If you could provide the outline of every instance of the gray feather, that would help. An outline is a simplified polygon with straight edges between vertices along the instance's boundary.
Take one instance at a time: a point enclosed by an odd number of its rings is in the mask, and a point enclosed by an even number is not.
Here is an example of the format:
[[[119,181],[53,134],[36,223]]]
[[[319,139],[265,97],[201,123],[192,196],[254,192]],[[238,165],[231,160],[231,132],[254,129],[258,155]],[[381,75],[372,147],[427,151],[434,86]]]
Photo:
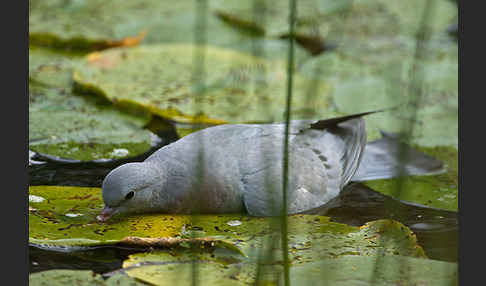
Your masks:
[[[236,124],[211,127],[188,135],[175,142],[160,149],[143,162],[132,166],[123,165],[110,172],[103,183],[103,197],[107,206],[116,207],[122,212],[209,213],[240,213],[246,211],[251,215],[260,216],[279,215],[282,205],[283,144],[285,124]],[[317,121],[301,120],[291,121],[289,139],[288,213],[297,213],[323,205],[335,198],[356,173],[363,157],[366,143],[366,134],[364,120],[361,116],[367,113]],[[136,192],[132,199],[123,199],[131,191]]]

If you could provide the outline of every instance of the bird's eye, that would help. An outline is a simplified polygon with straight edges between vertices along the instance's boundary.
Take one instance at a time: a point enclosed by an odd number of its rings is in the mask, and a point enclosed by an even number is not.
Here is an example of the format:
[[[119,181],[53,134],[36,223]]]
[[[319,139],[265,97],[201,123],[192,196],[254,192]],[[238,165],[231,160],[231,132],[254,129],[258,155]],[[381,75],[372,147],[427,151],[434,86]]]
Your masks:
[[[132,191],[128,193],[125,197],[126,200],[128,200],[132,198],[133,198],[134,194],[134,192]]]

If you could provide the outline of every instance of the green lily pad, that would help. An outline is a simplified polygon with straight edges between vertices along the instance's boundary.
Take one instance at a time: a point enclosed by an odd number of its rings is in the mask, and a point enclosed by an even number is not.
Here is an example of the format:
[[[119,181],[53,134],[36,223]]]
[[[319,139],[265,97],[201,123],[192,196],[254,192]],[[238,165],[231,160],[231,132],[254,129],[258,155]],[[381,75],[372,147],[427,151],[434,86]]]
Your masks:
[[[439,37],[432,38],[428,43],[424,58],[418,59],[417,63],[423,71],[422,83],[423,91],[421,98],[416,98],[417,95],[410,86],[413,82],[412,74],[420,75],[412,70],[416,43],[413,38],[403,36],[394,38],[384,38],[378,41],[370,40],[357,41],[354,45],[350,43],[350,47],[335,52],[324,54],[309,61],[300,69],[301,73],[310,78],[317,77],[333,86],[332,96],[334,105],[337,110],[346,114],[399,106],[397,110],[370,115],[365,118],[367,124],[368,140],[379,139],[379,130],[397,133],[411,132],[411,143],[423,146],[458,146],[458,59],[457,44]]]
[[[29,285],[47,286],[76,285],[84,286],[93,285],[105,285],[102,276],[98,274],[96,274],[89,270],[50,270],[48,271],[38,272],[29,275]]]
[[[438,175],[428,176],[410,176],[399,179],[390,179],[369,181],[365,182],[366,185],[375,190],[386,195],[392,196],[398,199],[437,208],[453,211],[458,211],[458,151],[453,147],[437,147],[433,148],[419,147],[421,151],[437,158],[444,162],[446,166],[447,172]],[[402,191],[398,195],[396,190],[400,187]]]
[[[213,15],[209,9],[203,11],[194,0],[182,0],[169,4],[155,0],[140,0],[136,2],[124,1],[103,1],[97,0],[69,2],[55,0],[31,1],[29,23],[29,39],[31,44],[73,50],[98,50],[118,46],[132,46],[140,42],[145,44],[162,43],[195,43],[195,32],[196,22],[201,16],[205,18],[206,32],[205,41],[209,44],[236,49],[236,50],[251,53],[256,45],[263,45],[266,50],[261,56],[274,58],[278,57],[285,58],[287,53],[286,48],[286,41],[268,41],[264,42],[251,33],[240,33]],[[303,59],[308,57],[308,53],[300,47],[296,47],[296,58]]]
[[[29,53],[29,148],[36,152],[68,159],[87,161],[102,159],[115,159],[135,156],[147,152],[155,142],[156,137],[143,127],[149,122],[152,116],[148,113],[118,105],[116,107],[100,98],[75,94],[72,89],[72,76],[73,68],[80,63],[81,57],[69,54],[62,54],[39,48],[30,48]]]
[[[297,37],[302,36],[315,36],[327,39],[338,39],[342,37],[364,37],[377,36],[414,35],[420,26],[420,22],[425,6],[425,1],[416,0],[405,3],[390,1],[348,1],[317,0],[313,1],[297,1],[296,30]],[[249,30],[261,35],[278,36],[289,34],[289,4],[284,1],[257,1],[256,3],[265,8],[260,8],[265,19],[264,21],[259,21],[255,14],[255,1],[231,1],[223,0],[217,1],[212,5],[213,12],[224,21],[242,30]],[[441,0],[434,3],[433,12],[428,23],[429,28],[435,32],[443,32],[446,28],[453,21],[457,14],[457,6],[449,1]]]
[[[256,34],[261,35],[267,35],[276,37],[289,34],[289,27],[288,20],[290,11],[288,2],[282,1],[226,1],[215,1],[211,7],[214,13],[222,20],[235,27],[243,30],[252,31]],[[330,0],[326,1],[312,0],[310,1],[297,1],[296,29],[298,35],[307,35],[312,36],[316,33],[315,29],[318,25],[319,21],[334,13],[337,14],[351,7],[352,1],[334,1]],[[259,21],[255,13],[255,5],[258,4],[261,11],[261,17],[265,17],[263,21]]]
[[[330,259],[290,266],[290,275],[291,285],[311,285],[315,284],[346,285],[457,285],[457,264],[433,260],[399,256],[392,256],[379,257],[365,256],[345,256],[340,258]],[[172,285],[176,282],[180,285],[191,285],[194,272],[199,285],[254,285],[257,271],[255,263],[224,265],[209,262],[197,262],[193,263],[168,263],[157,265],[147,265],[126,269],[127,274],[142,281],[156,285]],[[283,284],[282,266],[277,264],[262,266],[264,274],[260,281],[266,285],[279,285]]]
[[[150,20],[160,18],[160,13],[157,18],[157,8],[174,5],[164,5],[158,1],[142,1],[144,3],[127,1],[103,1],[97,0],[83,1],[41,0],[39,1],[30,1],[29,26],[29,40],[30,44],[75,50],[95,50],[118,46],[130,46],[135,45],[143,39],[145,33],[151,26]],[[137,19],[145,19],[145,21],[137,21]],[[148,9],[143,8],[150,5]]]
[[[82,57],[76,54],[58,53],[46,49],[33,47],[29,47],[29,82],[35,84],[53,87],[62,87],[66,88],[71,86],[72,82],[72,70],[75,65],[81,62]]]
[[[426,259],[419,259],[411,257],[395,256],[372,257],[368,256],[347,256],[335,259],[330,259],[297,265],[290,268],[290,279],[292,285],[312,285],[316,284],[337,285],[341,286],[350,285],[457,285],[457,264],[453,263]]]
[[[88,286],[113,286],[117,285],[122,286],[141,286],[147,284],[136,281],[136,279],[126,275],[118,274],[111,277],[106,280],[104,280],[100,274],[96,274],[89,270],[59,270],[51,270],[34,273],[29,275],[29,285],[36,286],[61,286],[65,285]]]
[[[129,49],[119,48],[91,54],[86,57],[84,66],[78,67],[74,72],[74,79],[77,84],[115,102],[123,101],[137,105],[157,115],[182,123],[207,123],[211,124],[245,122],[281,121],[284,117],[286,98],[286,65],[279,61],[270,61],[229,50],[209,46],[205,47],[206,76],[204,89],[193,86],[193,55],[197,45],[163,45],[141,46]],[[316,79],[307,79],[296,74],[294,78],[293,111],[294,118],[313,117],[331,117],[329,110],[329,86]]]
[[[142,128],[146,122],[145,118],[122,113],[112,106],[104,104],[98,99],[73,95],[69,89],[36,87],[31,85],[29,96],[29,149],[36,152],[68,159],[87,161],[102,159],[114,159],[132,157],[147,152],[155,142],[155,136],[150,132]]]
[[[103,205],[100,188],[90,188],[48,186],[34,186],[29,188],[29,243],[46,247],[74,247],[123,244],[145,246],[165,246],[171,249],[175,246],[184,246],[184,237],[193,237],[197,233],[201,240],[209,239],[210,245],[236,252],[241,259],[256,260],[257,256],[256,250],[263,245],[266,239],[274,233],[271,228],[271,218],[250,217],[246,215],[206,215],[195,218],[185,215],[176,215],[152,214],[133,216],[115,216],[106,223],[101,223],[95,220]],[[292,263],[301,263],[318,259],[348,255],[375,255],[381,248],[385,253],[425,257],[423,250],[417,243],[415,235],[406,227],[397,222],[387,220],[370,222],[360,228],[332,222],[329,217],[310,215],[289,215],[289,235]],[[177,241],[171,245],[171,239]]]
[[[216,263],[198,263],[194,264],[185,262],[187,263],[182,263],[158,265],[151,265],[133,268],[124,271],[130,276],[151,284],[160,286],[171,285],[193,285],[193,278],[197,279],[197,285],[251,285],[250,283],[254,282],[253,276],[255,267],[252,265],[242,265],[237,268],[234,266],[226,266]],[[192,274],[195,273],[195,278]]]

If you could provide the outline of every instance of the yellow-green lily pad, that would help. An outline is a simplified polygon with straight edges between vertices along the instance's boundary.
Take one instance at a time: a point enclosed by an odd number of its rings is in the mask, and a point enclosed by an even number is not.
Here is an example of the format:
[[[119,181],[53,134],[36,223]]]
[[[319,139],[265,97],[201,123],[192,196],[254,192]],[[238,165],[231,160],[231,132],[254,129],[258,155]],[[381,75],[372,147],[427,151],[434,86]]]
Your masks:
[[[266,239],[274,233],[271,227],[272,218],[261,218],[238,214],[218,215],[207,215],[195,217],[183,215],[151,214],[113,217],[106,223],[101,223],[95,220],[103,205],[100,188],[90,188],[50,186],[31,186],[29,190],[29,242],[40,247],[83,247],[103,245],[158,246],[169,249],[194,242],[209,242],[210,246],[220,247],[237,252],[244,259],[254,261],[257,257],[256,250],[264,245]],[[348,255],[375,255],[380,249],[387,253],[421,257],[425,257],[423,250],[417,243],[415,235],[406,227],[396,221],[382,220],[371,222],[359,228],[329,221],[329,217],[310,215],[289,215],[289,241],[292,263],[301,263],[318,259]],[[201,247],[209,245],[202,243]]]
[[[375,190],[386,195],[392,196],[398,199],[415,203],[431,207],[454,211],[458,211],[458,151],[453,147],[419,147],[420,150],[439,159],[445,163],[447,172],[441,174],[430,176],[409,176],[398,179],[389,179],[369,181],[365,182],[366,185]]]
[[[282,121],[284,117],[287,85],[286,64],[280,61],[271,61],[226,49],[209,46],[201,46],[174,44],[172,45],[154,45],[131,48],[118,48],[90,54],[85,58],[85,65],[78,67],[74,72],[74,79],[77,84],[114,102],[122,101],[148,110],[152,113],[177,122],[188,123],[202,123],[217,124],[221,123]],[[295,119],[309,117],[327,118],[333,115],[329,112],[330,102],[330,87],[317,79],[307,79],[295,73],[292,112]],[[197,49],[205,49],[205,86],[197,88],[193,78],[194,68],[193,56]]]

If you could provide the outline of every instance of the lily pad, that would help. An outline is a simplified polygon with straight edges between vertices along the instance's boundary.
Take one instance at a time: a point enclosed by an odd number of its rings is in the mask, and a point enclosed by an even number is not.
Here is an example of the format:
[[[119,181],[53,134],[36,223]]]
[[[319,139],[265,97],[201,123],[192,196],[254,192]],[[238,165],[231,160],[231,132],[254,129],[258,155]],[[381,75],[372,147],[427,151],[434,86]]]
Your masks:
[[[118,48],[90,54],[85,58],[85,65],[77,68],[74,72],[74,79],[77,84],[114,102],[124,101],[128,104],[138,105],[156,115],[182,123],[198,123],[217,124],[221,123],[282,121],[284,117],[286,98],[286,65],[279,61],[270,61],[229,50],[209,46],[201,47],[190,45],[161,45],[141,46],[129,49]],[[325,118],[333,116],[329,111],[330,104],[329,99],[330,87],[317,79],[307,79],[295,73],[292,112],[295,119],[313,117]],[[194,68],[193,55],[197,48],[205,49],[205,86],[196,88],[193,77]]]
[[[200,238],[193,238],[191,241],[208,242],[210,246],[227,248],[248,257],[249,261],[257,259],[256,250],[263,245],[265,239],[274,233],[271,227],[271,218],[260,218],[237,214],[227,215],[206,215],[195,218],[185,215],[176,215],[152,214],[133,216],[122,216],[114,217],[107,223],[99,223],[95,218],[99,213],[103,205],[100,188],[90,188],[48,186],[29,187],[29,195],[33,198],[29,202],[29,243],[43,247],[80,247],[123,244],[131,246],[175,248],[192,242],[184,238],[192,237],[197,233]],[[385,253],[407,255],[417,257],[425,257],[423,250],[417,243],[415,235],[406,227],[397,222],[385,220],[371,222],[359,228],[331,222],[329,217],[310,215],[289,215],[289,237],[293,264],[325,258],[346,255],[375,255],[381,248]],[[242,224],[233,224],[237,220]],[[200,248],[208,244],[201,243]]]
[[[344,286],[347,285],[457,285],[458,268],[456,263],[452,263],[434,260],[412,258],[414,257],[392,256],[375,257],[365,256],[347,256],[335,259],[328,259],[294,266],[290,268],[290,277],[292,285],[304,285],[323,284]]]
[[[296,30],[297,37],[302,36],[315,36],[323,38],[339,38],[343,36],[368,37],[377,35],[384,36],[393,36],[398,34],[407,35],[414,35],[419,27],[421,18],[425,8],[425,2],[418,0],[410,1],[405,4],[392,1],[353,1],[311,0],[309,1],[297,1]],[[216,1],[212,6],[215,14],[224,21],[242,30],[251,30],[260,35],[279,36],[289,34],[289,4],[284,1],[256,1],[265,20],[260,22],[255,15],[255,1],[223,1]],[[433,8],[434,12],[428,20],[429,28],[433,31],[443,31],[457,15],[457,7],[449,1],[435,1]]]
[[[237,28],[244,30],[249,30],[260,35],[267,35],[275,37],[289,34],[289,27],[288,20],[290,11],[288,2],[282,1],[214,1],[212,8],[214,12],[220,19]],[[314,0],[309,1],[297,1],[296,29],[298,35],[315,35],[315,29],[319,20],[334,13],[337,14],[351,7],[352,1],[336,1],[328,0],[324,1]],[[260,22],[255,14],[256,4],[261,12],[260,15],[264,20]]]
[[[368,181],[364,183],[371,188],[383,194],[392,196],[398,199],[415,203],[431,207],[454,211],[458,211],[458,151],[453,147],[438,147],[432,148],[420,147],[419,149],[423,152],[439,159],[445,163],[447,172],[441,174],[430,176],[409,176],[398,179],[391,179]],[[398,193],[399,187],[401,191]]]
[[[317,77],[333,86],[332,96],[334,105],[338,111],[346,113],[362,112],[384,108],[400,107],[393,111],[374,114],[366,117],[368,140],[379,139],[379,130],[397,133],[411,132],[411,143],[423,146],[458,146],[458,59],[457,44],[441,37],[436,37],[427,42],[425,54],[415,61],[414,56],[416,44],[414,38],[402,36],[398,37],[358,41],[338,51],[324,54],[309,61],[300,69],[301,73],[311,78]],[[423,91],[420,98],[412,85],[418,84],[411,75],[418,75]],[[414,61],[423,72],[423,76],[413,70]]]
[[[182,0],[169,4],[155,0],[140,0],[136,2],[126,1],[103,1],[97,0],[69,2],[54,0],[31,1],[29,23],[29,39],[31,44],[71,50],[98,50],[120,46],[132,46],[141,42],[145,44],[160,43],[192,43],[196,41],[196,22],[204,16],[206,33],[204,40],[210,44],[251,53],[256,45],[264,45],[266,49],[262,56],[286,58],[286,41],[277,41],[261,44],[263,41],[251,33],[238,32],[212,14],[209,9],[203,10],[194,0]],[[296,47],[296,57],[303,59],[308,57],[308,53],[300,47]]]
[[[120,46],[132,46],[137,44],[142,40],[150,26],[150,19],[157,19],[157,10],[152,10],[163,6],[159,1],[144,1],[144,3],[127,1],[103,1],[97,0],[83,1],[42,0],[38,1],[30,1],[29,20],[29,40],[30,44],[75,50],[94,50]],[[148,9],[144,9],[148,4],[152,6]],[[139,19],[148,19],[144,21],[133,21]]]
[[[307,235],[305,230],[295,231],[289,236],[290,250],[290,261],[292,265],[305,263],[322,259],[342,257],[349,255],[355,255],[372,256],[377,255],[379,250],[388,255],[402,255],[425,258],[425,255],[422,248],[418,245],[415,237],[408,228],[395,221],[381,220],[366,224],[353,232],[345,233],[334,233],[339,225],[327,222],[319,233],[315,235]],[[237,263],[262,262],[259,250],[264,249],[265,243],[269,241],[269,235],[248,238],[254,234],[243,232],[237,243],[243,252],[233,250],[226,247],[213,248],[209,251],[200,250],[196,252],[191,249],[181,251],[169,250],[155,251],[148,253],[142,253],[132,254],[123,264],[124,268],[143,265],[181,262],[188,262],[193,260],[214,262],[228,265]],[[274,257],[279,261],[282,255],[279,245],[272,244]]]
[[[254,282],[253,276],[255,267],[252,265],[242,265],[239,267],[230,267],[215,263],[189,263],[181,263],[158,265],[150,265],[129,269],[124,271],[130,276],[151,284],[160,286],[179,285],[193,285],[193,279],[196,279],[198,285],[251,285],[250,283]]]
[[[66,88],[71,86],[72,82],[72,70],[75,65],[81,62],[82,57],[73,53],[61,53],[48,50],[43,48],[29,47],[29,82],[35,84],[53,87],[61,87]]]
[[[96,274],[89,270],[65,270],[57,269],[55,270],[51,270],[29,274],[29,285],[36,286],[61,286],[65,285],[88,286],[113,286],[117,285],[122,286],[140,286],[147,284],[139,282],[135,279],[126,275],[118,274],[111,277],[106,280],[104,280],[100,274]]]
[[[51,270],[30,274],[29,277],[29,285],[49,286],[74,285],[86,286],[90,285],[105,285],[102,276],[98,274],[96,274],[89,270]]]
[[[30,91],[29,118],[29,149],[40,153],[67,159],[86,161],[132,157],[147,152],[159,139],[148,130],[143,129],[146,119],[122,113],[111,105],[102,104],[98,98],[90,98],[74,95],[69,89],[59,88],[46,88],[42,87],[36,88],[31,85]]]
[[[457,285],[457,264],[433,260],[391,255],[382,257],[362,256],[345,256],[340,258],[330,259],[290,266],[290,277],[292,285],[310,285],[314,284],[347,285]],[[142,281],[156,285],[172,285],[177,281],[177,285],[192,285],[193,279],[197,279],[198,285],[254,285],[257,272],[255,263],[224,265],[212,262],[205,262],[199,261],[192,263],[167,263],[156,265],[144,265],[127,269],[126,274]],[[277,264],[262,266],[264,274],[260,281],[266,285],[279,285],[283,284],[282,266]],[[192,276],[193,272],[196,276]]]
[[[103,159],[114,159],[132,157],[146,152],[160,139],[143,128],[152,117],[149,113],[114,105],[100,98],[75,94],[72,89],[72,69],[80,63],[80,57],[69,54],[62,54],[39,48],[31,48],[29,52],[29,148],[36,152],[61,158],[88,161]]]

